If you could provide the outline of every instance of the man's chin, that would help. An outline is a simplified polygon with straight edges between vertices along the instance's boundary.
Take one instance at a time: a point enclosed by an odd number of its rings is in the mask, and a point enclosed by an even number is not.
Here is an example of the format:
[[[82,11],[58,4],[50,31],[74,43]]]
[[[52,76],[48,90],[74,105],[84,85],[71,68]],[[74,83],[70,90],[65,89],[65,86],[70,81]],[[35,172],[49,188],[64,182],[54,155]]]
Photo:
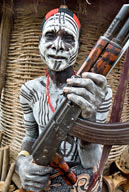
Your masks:
[[[50,70],[56,71],[56,72],[65,70],[65,69],[69,67],[67,64],[62,63],[58,61],[54,61],[52,62],[47,64]],[[54,63],[54,64],[53,65],[53,63]]]
[[[58,69],[53,69],[53,68],[48,66],[50,70],[57,72],[60,72],[65,70],[67,68],[60,68],[57,70]]]

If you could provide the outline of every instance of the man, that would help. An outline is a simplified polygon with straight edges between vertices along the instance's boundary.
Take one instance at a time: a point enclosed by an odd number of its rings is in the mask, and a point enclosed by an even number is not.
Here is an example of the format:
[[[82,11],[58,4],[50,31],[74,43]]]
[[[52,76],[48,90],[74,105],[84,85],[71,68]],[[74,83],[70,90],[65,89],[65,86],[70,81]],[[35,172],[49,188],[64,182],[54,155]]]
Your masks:
[[[79,46],[80,24],[78,18],[70,10],[61,8],[59,9],[55,9],[49,12],[46,16],[42,26],[42,36],[39,43],[39,48],[41,57],[48,67],[48,72],[46,77],[41,77],[27,82],[22,86],[20,99],[24,114],[24,121],[26,133],[22,143],[22,150],[19,155],[16,168],[19,175],[24,189],[38,192],[50,186],[50,191],[86,191],[87,187],[93,176],[93,174],[96,170],[101,157],[101,149],[100,145],[87,143],[76,138],[73,138],[74,141],[72,145],[67,141],[63,141],[60,148],[60,152],[64,155],[64,159],[74,167],[73,169],[80,179],[79,178],[75,185],[71,187],[67,186],[61,178],[56,178],[50,181],[50,175],[52,175],[54,171],[51,167],[40,166],[33,163],[31,154],[32,150],[32,146],[36,139],[42,131],[45,131],[45,127],[56,110],[64,98],[64,92],[70,100],[81,108],[81,118],[99,122],[105,122],[111,102],[112,93],[110,88],[107,85],[106,78],[101,75],[90,73],[83,73],[82,77],[72,78],[74,72],[72,67],[76,60],[78,53]],[[97,186],[92,190],[97,192],[101,191],[101,182],[98,181]]]

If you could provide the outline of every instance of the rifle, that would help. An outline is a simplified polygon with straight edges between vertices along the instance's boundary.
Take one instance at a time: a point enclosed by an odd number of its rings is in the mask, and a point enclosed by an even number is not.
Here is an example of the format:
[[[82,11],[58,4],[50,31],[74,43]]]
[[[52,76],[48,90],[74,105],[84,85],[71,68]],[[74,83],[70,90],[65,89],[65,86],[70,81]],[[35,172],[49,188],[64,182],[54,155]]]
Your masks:
[[[62,141],[66,140],[69,134],[77,137],[83,140],[92,142],[97,143],[107,144],[103,138],[103,141],[97,140],[97,133],[102,131],[105,125],[100,124],[82,120],[78,118],[81,112],[81,110],[78,106],[74,104],[65,97],[63,101],[56,111],[47,125],[44,132],[40,135],[34,144],[32,148],[32,155],[34,162],[40,165],[48,166],[49,165],[57,169],[58,172],[62,175],[65,180],[67,184],[72,185],[76,182],[76,177],[72,171],[70,171],[68,165],[64,161],[62,157],[57,153]],[[104,35],[100,37],[95,46],[91,51],[89,55],[77,73],[80,76],[82,73],[87,71],[96,73],[101,74],[107,77],[110,72],[119,60],[129,46],[129,4],[122,5],[122,7]],[[88,130],[94,130],[96,129],[96,138],[93,140],[89,137],[94,134],[94,131],[91,131],[87,137]],[[111,131],[107,127],[108,131],[103,133],[105,137],[108,133],[110,138]],[[125,129],[127,128],[126,132],[129,132],[128,124]],[[115,142],[120,145],[120,142]],[[117,125],[115,123],[115,129]],[[78,127],[80,128],[78,132]],[[113,142],[113,139],[110,140]],[[98,127],[96,128],[96,124]]]

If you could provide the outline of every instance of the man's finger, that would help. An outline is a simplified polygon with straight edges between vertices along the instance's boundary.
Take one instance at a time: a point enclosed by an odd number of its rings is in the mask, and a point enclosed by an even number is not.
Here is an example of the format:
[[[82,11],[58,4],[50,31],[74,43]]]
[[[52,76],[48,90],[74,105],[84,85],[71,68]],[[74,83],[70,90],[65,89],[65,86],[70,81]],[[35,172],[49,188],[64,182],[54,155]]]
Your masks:
[[[89,72],[84,72],[82,75],[83,78],[88,78],[94,81],[95,83],[103,88],[107,85],[107,82],[106,77],[105,77],[102,75]]]
[[[85,78],[70,78],[72,79],[67,79],[67,84],[72,86],[83,87],[85,88],[94,94],[96,90],[96,85],[91,79]]]
[[[86,99],[86,100],[90,102],[94,102],[95,100],[95,98],[93,94],[86,89],[85,88],[71,87],[64,87],[64,92],[68,94],[73,94],[73,96],[75,99],[76,100],[78,95],[79,97],[80,95],[80,99],[82,97]]]
[[[74,94],[68,94],[67,96],[69,100],[70,100],[76,104],[83,110],[90,108],[92,105],[86,100],[82,97]]]
[[[42,183],[35,182],[33,181],[29,181],[23,184],[23,188],[27,190],[35,192],[39,192],[48,186],[50,182],[48,179],[44,184],[44,182]]]
[[[47,182],[49,178],[49,175],[44,175],[46,176],[42,175],[44,176],[40,175],[36,175],[32,174],[34,175],[26,175],[26,179],[25,180],[27,184],[29,182],[30,184],[30,181],[34,183],[40,184],[44,183],[48,183]]]
[[[52,167],[48,167],[40,166],[34,163],[33,164],[30,168],[30,173],[32,173],[36,175],[46,175],[52,172],[53,168]]]

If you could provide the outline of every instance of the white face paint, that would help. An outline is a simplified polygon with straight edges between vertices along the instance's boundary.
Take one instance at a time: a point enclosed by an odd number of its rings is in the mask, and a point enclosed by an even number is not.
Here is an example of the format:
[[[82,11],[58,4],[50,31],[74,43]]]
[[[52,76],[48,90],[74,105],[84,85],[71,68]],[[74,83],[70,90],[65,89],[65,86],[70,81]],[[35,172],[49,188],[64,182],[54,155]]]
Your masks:
[[[39,44],[39,48],[41,56],[43,60],[51,70],[57,71],[61,71],[71,66],[75,63],[78,53],[79,44],[78,39],[79,41],[79,30],[76,23],[72,17],[71,17],[67,14],[63,12],[54,15],[49,18],[45,23],[43,27],[43,30],[41,39]]]

